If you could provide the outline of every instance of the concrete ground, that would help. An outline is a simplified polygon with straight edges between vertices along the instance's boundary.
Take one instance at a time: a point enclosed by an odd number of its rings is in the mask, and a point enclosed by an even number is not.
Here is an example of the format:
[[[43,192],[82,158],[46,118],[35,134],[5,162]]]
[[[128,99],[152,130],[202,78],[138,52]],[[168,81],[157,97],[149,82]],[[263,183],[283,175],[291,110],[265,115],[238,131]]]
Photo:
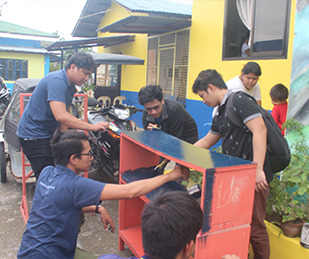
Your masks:
[[[8,180],[6,184],[0,183],[0,216],[1,220],[0,235],[0,258],[7,259],[16,258],[17,254],[25,227],[20,211],[22,192],[22,187],[21,183],[17,183],[9,171],[7,175]],[[117,254],[123,257],[128,257],[133,255],[127,247],[122,251],[118,251],[118,201],[104,201],[102,204],[110,214],[114,221],[116,226],[116,231],[114,234],[110,232],[105,231],[98,215],[85,214],[86,220],[78,237],[78,241],[77,246],[82,249],[92,253],[96,256],[110,253]],[[26,184],[28,207],[30,211],[32,201],[35,189],[35,182]],[[95,179],[104,182],[109,181],[100,174],[96,172],[89,172],[89,178]]]

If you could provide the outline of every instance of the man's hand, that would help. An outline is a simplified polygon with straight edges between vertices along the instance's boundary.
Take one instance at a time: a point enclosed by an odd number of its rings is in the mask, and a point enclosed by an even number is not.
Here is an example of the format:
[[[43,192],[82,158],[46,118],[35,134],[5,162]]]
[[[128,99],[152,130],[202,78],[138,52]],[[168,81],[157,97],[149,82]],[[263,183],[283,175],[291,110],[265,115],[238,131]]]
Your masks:
[[[107,211],[103,206],[100,206],[98,212],[99,210],[100,218],[103,224],[106,231],[111,230],[112,233],[114,233],[115,229],[114,223],[111,217]],[[108,223],[109,224],[111,229],[109,229]]]
[[[265,190],[268,186],[268,183],[267,183],[265,174],[262,168],[258,166],[257,168],[256,177],[256,183],[255,188],[257,192],[261,190]]]
[[[189,168],[185,167],[186,166],[176,165],[174,169],[169,173],[174,175],[172,176],[176,175],[175,176],[174,180],[176,180],[180,178],[182,178],[182,180],[186,180],[188,179],[190,175],[190,171]]]
[[[234,255],[224,255],[223,254],[222,259],[239,259],[241,258],[237,256],[233,254]]]
[[[152,128],[158,128],[158,125],[156,124],[149,123],[147,127],[147,130],[152,130]]]
[[[102,131],[100,130],[106,131],[106,129],[110,126],[109,122],[100,122],[96,124],[94,124],[92,125],[91,130],[96,132],[98,131]]]

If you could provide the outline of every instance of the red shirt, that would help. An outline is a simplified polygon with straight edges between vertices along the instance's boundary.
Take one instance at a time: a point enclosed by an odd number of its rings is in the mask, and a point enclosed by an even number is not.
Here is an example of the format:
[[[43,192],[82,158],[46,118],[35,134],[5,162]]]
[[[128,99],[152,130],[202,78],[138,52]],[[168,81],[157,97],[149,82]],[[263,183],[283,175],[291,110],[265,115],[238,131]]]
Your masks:
[[[287,102],[283,104],[280,104],[274,105],[274,107],[271,113],[275,121],[278,125],[282,131],[282,135],[284,136],[284,130],[282,130],[282,124],[286,121],[287,109],[288,106]]]

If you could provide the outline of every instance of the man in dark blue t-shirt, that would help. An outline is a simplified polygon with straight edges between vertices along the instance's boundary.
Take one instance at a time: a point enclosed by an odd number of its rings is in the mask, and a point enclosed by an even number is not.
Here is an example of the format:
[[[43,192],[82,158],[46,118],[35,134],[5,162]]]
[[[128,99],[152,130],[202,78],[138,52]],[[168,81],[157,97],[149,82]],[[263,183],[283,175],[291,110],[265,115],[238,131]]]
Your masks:
[[[76,118],[67,111],[72,101],[73,96],[76,92],[76,85],[80,86],[84,84],[92,73],[96,66],[94,61],[91,55],[83,52],[76,52],[68,61],[64,69],[50,73],[40,80],[27,105],[18,126],[17,133],[20,142],[24,152],[31,164],[35,177],[38,178],[41,171],[45,166],[54,164],[50,146],[49,143],[55,130],[59,128],[63,131],[68,128],[97,131],[104,130],[110,125],[106,122],[103,122],[93,125]]]
[[[31,210],[26,230],[23,235],[21,245],[17,256],[19,259],[24,258],[38,259],[45,258],[74,258],[75,249],[79,226],[79,217],[82,212],[94,212],[99,213],[102,223],[107,231],[110,223],[111,230],[114,231],[114,225],[113,221],[105,209],[99,205],[101,200],[113,200],[138,197],[147,193],[170,181],[174,181],[180,177],[187,179],[189,175],[189,170],[185,168],[178,166],[170,173],[147,179],[119,185],[113,184],[106,184],[76,175],[81,172],[88,171],[92,160],[91,149],[86,135],[82,132],[70,130],[63,133],[56,132],[52,141],[52,151],[55,158],[56,167],[50,166],[44,168],[38,180]]]

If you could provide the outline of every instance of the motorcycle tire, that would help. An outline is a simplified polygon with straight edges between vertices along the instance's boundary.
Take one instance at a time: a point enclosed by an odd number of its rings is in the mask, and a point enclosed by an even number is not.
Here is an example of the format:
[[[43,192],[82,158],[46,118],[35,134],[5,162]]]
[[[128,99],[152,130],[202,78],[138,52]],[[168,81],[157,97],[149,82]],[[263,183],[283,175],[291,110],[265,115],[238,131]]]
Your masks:
[[[4,146],[4,142],[0,142],[0,165],[1,177],[1,181],[2,183],[6,183],[7,181],[6,163],[6,156]]]
[[[114,174],[115,170],[113,165],[115,164],[113,163],[117,163],[118,167],[117,166],[117,171],[118,173],[119,163],[119,155],[118,158],[117,157],[117,155],[115,160],[114,155],[112,156],[114,159],[109,158],[107,163],[106,159],[105,161],[104,154],[99,150],[101,149],[98,150],[96,145],[91,141],[90,142],[91,148],[93,155],[93,159],[91,162],[91,167],[96,170],[99,171],[105,175],[114,182],[119,182],[119,176]]]
[[[7,105],[3,103],[0,103],[0,116],[1,118],[4,114],[7,108]]]

